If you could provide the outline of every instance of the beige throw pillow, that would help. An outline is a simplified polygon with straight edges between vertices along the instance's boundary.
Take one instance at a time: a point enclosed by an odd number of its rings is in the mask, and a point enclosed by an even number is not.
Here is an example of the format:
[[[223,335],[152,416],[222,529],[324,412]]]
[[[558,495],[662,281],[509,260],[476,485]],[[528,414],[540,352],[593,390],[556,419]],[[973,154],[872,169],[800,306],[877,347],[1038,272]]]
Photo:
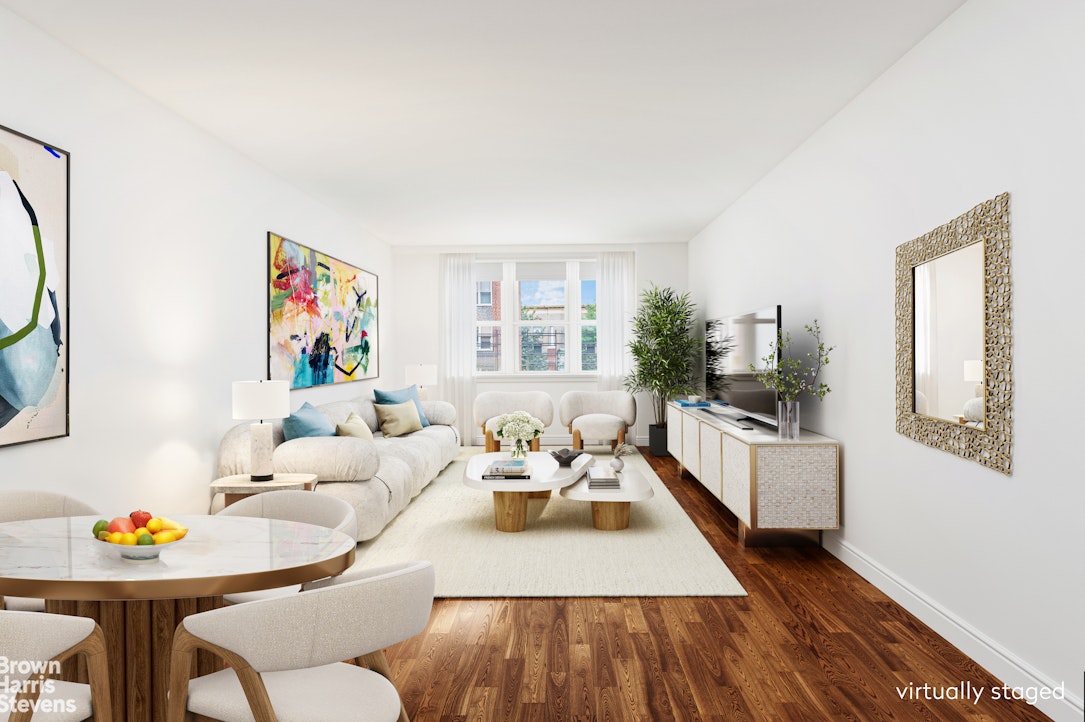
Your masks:
[[[375,404],[374,406],[384,437],[394,437],[423,429],[413,399],[399,404]]]
[[[356,412],[351,412],[343,423],[336,425],[336,435],[341,436],[348,436],[372,440],[373,438],[372,432],[364,420]]]

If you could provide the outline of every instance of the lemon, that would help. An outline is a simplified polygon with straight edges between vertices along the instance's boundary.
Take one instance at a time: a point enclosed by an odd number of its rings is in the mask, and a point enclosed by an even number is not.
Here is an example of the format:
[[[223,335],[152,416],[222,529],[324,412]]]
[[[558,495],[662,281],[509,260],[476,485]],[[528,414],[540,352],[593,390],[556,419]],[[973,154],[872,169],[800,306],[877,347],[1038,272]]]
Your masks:
[[[125,545],[137,545],[137,537],[135,533],[131,532],[127,532],[122,534],[120,544]]]
[[[160,518],[154,517],[147,521],[146,526],[146,530],[152,534],[162,531],[162,522]]]
[[[158,532],[153,535],[154,544],[167,544],[176,541],[177,537],[173,531],[166,530]]]

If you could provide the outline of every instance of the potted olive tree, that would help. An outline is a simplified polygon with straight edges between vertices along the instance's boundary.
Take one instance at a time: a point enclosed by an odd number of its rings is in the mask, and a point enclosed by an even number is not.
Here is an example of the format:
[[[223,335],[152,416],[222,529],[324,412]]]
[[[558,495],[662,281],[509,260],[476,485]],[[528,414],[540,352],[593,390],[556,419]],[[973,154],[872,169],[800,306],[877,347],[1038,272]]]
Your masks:
[[[697,393],[701,384],[698,374],[703,341],[695,335],[695,305],[690,301],[689,293],[680,294],[670,288],[662,288],[654,285],[642,292],[639,306],[632,325],[632,340],[628,346],[633,358],[634,370],[625,380],[625,387],[630,393],[646,392],[651,394],[654,422],[649,427],[649,449],[654,456],[666,456],[666,403],[679,395]]]

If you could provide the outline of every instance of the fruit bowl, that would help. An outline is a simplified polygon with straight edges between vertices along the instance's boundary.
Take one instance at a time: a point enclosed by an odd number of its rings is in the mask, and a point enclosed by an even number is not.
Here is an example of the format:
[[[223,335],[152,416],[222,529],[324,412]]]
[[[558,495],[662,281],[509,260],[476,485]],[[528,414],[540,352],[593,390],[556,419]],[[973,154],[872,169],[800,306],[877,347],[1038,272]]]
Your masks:
[[[160,552],[179,543],[184,539],[180,539],[162,544],[144,545],[128,545],[118,544],[102,540],[94,540],[96,544],[118,555],[121,560],[130,563],[152,563],[158,561]]]

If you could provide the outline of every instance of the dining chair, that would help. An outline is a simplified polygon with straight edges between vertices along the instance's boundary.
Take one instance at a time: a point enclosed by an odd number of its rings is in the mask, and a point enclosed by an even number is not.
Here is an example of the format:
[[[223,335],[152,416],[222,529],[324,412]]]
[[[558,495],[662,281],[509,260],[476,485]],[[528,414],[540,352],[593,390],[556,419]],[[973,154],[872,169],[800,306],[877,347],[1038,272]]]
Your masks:
[[[99,514],[97,510],[79,500],[64,494],[55,492],[23,489],[0,491],[0,523],[34,519]],[[43,599],[0,596],[0,610],[44,612],[45,606]]]
[[[333,529],[357,538],[357,515],[352,505],[339,498],[304,490],[276,490],[248,496],[220,510],[216,515],[252,517],[306,523]],[[278,597],[299,592],[302,585],[291,585],[283,587],[224,595],[223,600],[228,605]]]
[[[487,391],[477,395],[473,405],[473,417],[475,422],[481,429],[484,435],[486,452],[497,452],[501,450],[501,439],[494,434],[494,427],[499,416],[517,411],[525,411],[542,422],[545,428],[552,424],[554,412],[553,402],[548,393],[541,391],[511,392]],[[531,441],[531,451],[539,451],[540,447],[539,437]]]
[[[618,443],[624,443],[627,431],[636,421],[637,411],[634,397],[626,391],[616,390],[612,391],[569,391],[563,394],[559,401],[559,415],[561,424],[568,427],[573,436],[573,449],[583,449],[584,440],[609,441],[613,449]]]
[[[187,714],[228,722],[239,720],[314,722],[349,720],[356,722],[408,722],[407,713],[387,670],[366,667],[371,654],[421,633],[428,623],[433,601],[435,578],[431,562],[418,561],[365,570],[343,580],[348,572],[298,594],[231,606],[188,616],[177,627],[172,646],[168,722],[184,722]],[[202,649],[222,658],[228,668],[191,679],[193,654]]]
[[[112,717],[105,636],[94,620],[84,617],[14,611],[0,611],[0,657],[11,662],[34,664],[43,672],[22,674],[9,670],[4,676],[8,690],[25,680],[32,683],[19,685],[24,688],[6,699],[9,716],[0,716],[10,722],[27,722],[44,718],[52,722],[76,722],[92,719],[96,722],[110,722]],[[75,655],[85,655],[89,685],[48,678],[59,664]],[[34,716],[34,710],[39,708],[42,713]]]

